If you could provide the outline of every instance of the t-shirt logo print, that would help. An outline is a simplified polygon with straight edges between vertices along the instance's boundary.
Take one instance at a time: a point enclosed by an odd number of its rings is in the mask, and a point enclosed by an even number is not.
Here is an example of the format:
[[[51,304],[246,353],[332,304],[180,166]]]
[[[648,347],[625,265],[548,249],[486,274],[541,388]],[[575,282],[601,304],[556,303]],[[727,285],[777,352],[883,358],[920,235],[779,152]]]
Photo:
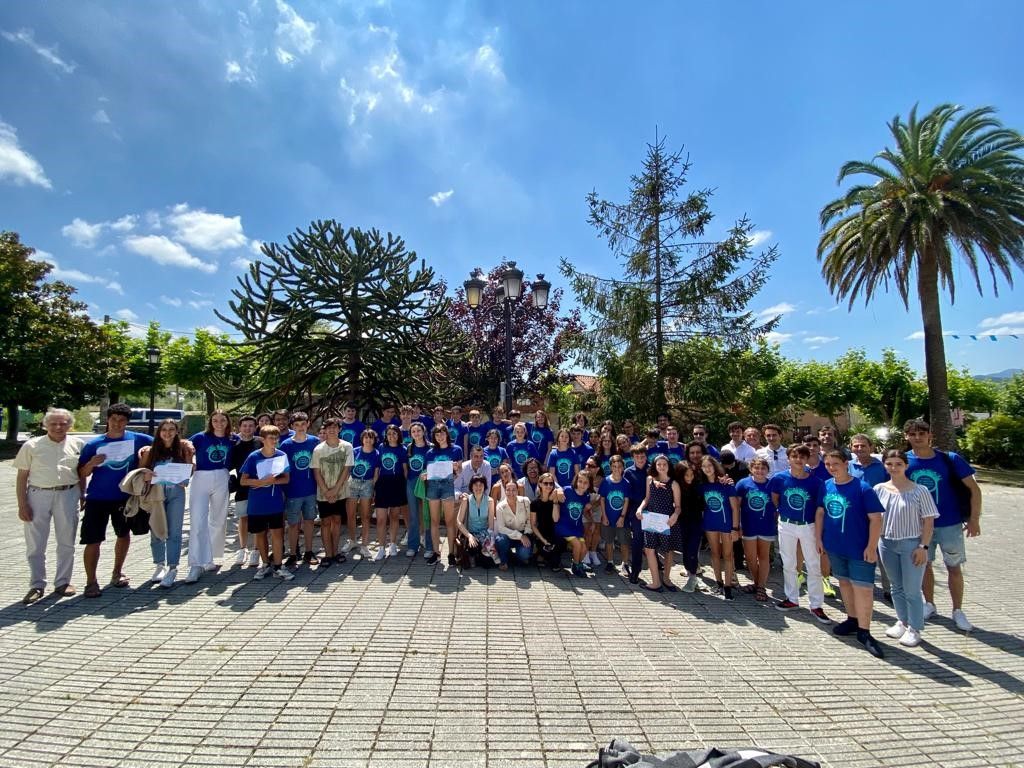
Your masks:
[[[522,466],[529,457],[529,453],[528,450],[522,449],[514,450],[513,455],[517,465]]]
[[[936,504],[939,505],[939,484],[943,476],[931,469],[922,469],[909,473],[910,477],[914,482],[923,486],[931,493]]]
[[[803,514],[810,499],[810,494],[805,490],[801,488],[789,488],[784,491],[783,496],[789,509],[800,514]]]
[[[556,463],[556,471],[560,476],[568,477],[572,467],[573,461],[569,458],[559,458]]]
[[[621,512],[624,506],[625,495],[621,491],[615,490],[608,493],[607,500],[610,508],[617,512]]]
[[[823,508],[830,519],[837,520],[841,520],[840,534],[845,531],[845,519],[847,510],[849,506],[849,502],[842,494],[836,493],[827,493],[823,500]]]
[[[747,493],[747,502],[748,506],[754,513],[759,513],[762,518],[768,506],[768,494],[759,490],[754,490]]]
[[[582,517],[584,506],[582,502],[573,501],[568,503],[568,509],[571,520],[577,521]]]
[[[355,462],[352,473],[357,479],[365,479],[369,471],[370,463],[364,459],[360,459]]]
[[[721,514],[725,520],[725,502],[723,494],[718,491],[708,491],[704,493],[705,503],[709,511],[716,515]]]
[[[424,466],[424,459],[422,455],[414,454],[409,459],[409,466],[412,471],[417,472],[421,472]]]
[[[217,442],[207,447],[206,452],[208,460],[212,464],[224,464],[228,456],[228,450],[226,446]]]
[[[345,441],[351,443],[355,443],[356,434],[354,429],[342,429],[340,434],[340,438]]]
[[[534,430],[531,434],[531,439],[534,443],[539,444],[543,441],[544,437],[543,433],[538,430]]]
[[[397,461],[395,455],[389,451],[381,456],[381,464],[382,468],[389,472],[393,471],[395,469]]]
[[[292,463],[296,470],[304,471],[304,470],[308,469],[311,463],[312,454],[308,451],[303,451],[293,454]]]

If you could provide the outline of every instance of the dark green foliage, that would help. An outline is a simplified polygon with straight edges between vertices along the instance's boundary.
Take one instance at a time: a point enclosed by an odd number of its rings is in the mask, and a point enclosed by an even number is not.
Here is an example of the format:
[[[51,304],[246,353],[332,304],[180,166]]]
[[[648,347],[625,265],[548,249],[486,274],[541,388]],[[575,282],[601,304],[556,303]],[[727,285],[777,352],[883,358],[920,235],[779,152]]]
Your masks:
[[[995,415],[990,418],[979,420],[968,426],[966,433],[966,452],[971,462],[983,465],[1010,468],[1024,468],[1024,442],[1020,439],[1024,431],[1024,419],[1016,418],[1004,415]]]

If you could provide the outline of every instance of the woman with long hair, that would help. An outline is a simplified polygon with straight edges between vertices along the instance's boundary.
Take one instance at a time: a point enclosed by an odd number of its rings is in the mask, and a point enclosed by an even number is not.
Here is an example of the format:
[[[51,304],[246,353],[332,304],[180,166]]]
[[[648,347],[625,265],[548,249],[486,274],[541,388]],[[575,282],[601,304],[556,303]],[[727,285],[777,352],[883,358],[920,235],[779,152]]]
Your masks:
[[[161,540],[150,533],[152,554],[155,570],[149,583],[157,583],[163,588],[171,588],[175,583],[181,552],[186,489],[189,481],[176,484],[155,480],[154,470],[158,465],[172,463],[192,465],[195,450],[190,442],[181,439],[178,422],[169,418],[161,421],[157,428],[156,437],[152,445],[143,447],[139,452],[139,465],[154,484],[161,484],[164,494],[164,504],[167,522],[167,540]]]
[[[425,526],[427,510],[423,499],[416,496],[417,482],[426,466],[426,456],[431,447],[426,438],[426,429],[421,422],[411,422],[409,429],[410,443],[407,449],[408,455],[408,470],[406,486],[406,494],[408,505],[408,535],[406,556],[414,558],[421,545],[421,528],[427,527],[424,557],[429,559],[433,552],[433,543],[428,526]],[[403,410],[408,407],[409,414],[413,413],[411,407],[404,406]]]
[[[562,487],[571,485],[572,480],[579,469],[579,463],[577,455],[571,446],[571,435],[568,429],[560,428],[555,437],[555,442],[544,462],[548,469],[554,476],[555,482]]]
[[[377,528],[377,535],[379,547],[374,559],[379,562],[389,556],[398,556],[397,543],[399,518],[406,506],[406,480],[407,450],[402,444],[402,435],[398,425],[390,424],[385,429],[385,441],[379,449],[381,459],[379,476],[375,484],[374,502]]]
[[[209,415],[205,431],[192,436],[190,440],[195,450],[195,462],[196,466],[191,485],[190,502],[190,535],[188,551],[189,572],[185,582],[196,583],[203,573],[218,570],[217,561],[223,558],[229,497],[229,459],[232,442],[230,418],[224,410],[216,409]]]
[[[770,548],[778,533],[777,514],[771,499],[769,484],[770,464],[766,458],[759,456],[749,461],[748,466],[751,474],[736,483],[733,504],[739,506],[742,541],[747,568],[754,582],[751,590],[758,602],[768,602],[766,586],[770,568]]]
[[[553,507],[556,502],[555,491],[556,479],[550,472],[540,475],[537,496],[530,504],[530,524],[533,535],[537,542],[534,547],[538,550],[538,555],[550,569],[555,570],[560,566],[561,555],[565,550],[564,540],[556,535],[553,517]]]
[[[461,448],[451,444],[448,429],[443,423],[432,429],[433,447],[426,453],[426,468],[422,476],[425,482],[430,516],[430,533],[435,550],[427,562],[433,566],[440,558],[440,520],[443,511],[449,552],[447,563],[451,566],[456,564],[456,546],[457,526],[455,500],[454,478],[460,472],[463,456]],[[431,471],[431,465],[439,465],[445,470],[442,474],[437,467]]]
[[[719,591],[723,593],[725,600],[733,600],[732,584],[735,573],[733,543],[740,535],[740,513],[738,504],[732,504],[735,493],[733,486],[723,482],[725,472],[720,463],[712,457],[706,455],[701,462],[700,489],[703,500],[703,524],[710,548],[713,574]]]
[[[534,443],[536,451],[536,457],[543,464],[554,441],[554,436],[551,429],[546,411],[538,408],[535,412],[533,424],[528,425],[529,436],[530,440]]]
[[[652,462],[647,479],[647,492],[636,513],[637,518],[643,522],[643,515],[653,513],[666,516],[668,531],[644,530],[644,549],[651,575],[651,584],[640,583],[644,589],[657,592],[677,591],[670,578],[674,551],[682,549],[682,539],[678,525],[681,509],[680,488],[672,476],[670,463],[665,455],[659,453]],[[662,554],[663,562],[659,568],[658,554]]]

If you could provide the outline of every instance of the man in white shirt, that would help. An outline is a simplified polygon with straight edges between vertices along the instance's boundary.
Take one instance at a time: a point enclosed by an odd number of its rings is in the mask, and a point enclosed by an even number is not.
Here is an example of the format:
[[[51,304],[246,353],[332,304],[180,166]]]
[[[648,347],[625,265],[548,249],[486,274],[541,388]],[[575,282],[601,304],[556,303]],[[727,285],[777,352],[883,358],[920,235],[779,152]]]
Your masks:
[[[781,444],[782,429],[777,425],[769,423],[765,425],[762,430],[767,446],[760,448],[756,454],[767,461],[769,465],[769,476],[789,469],[786,447]]]
[[[744,431],[744,427],[741,422],[735,421],[728,424],[728,430],[731,440],[720,448],[720,451],[730,450],[738,461],[748,462],[752,459],[756,457],[755,449],[743,440]]]
[[[77,592],[71,582],[75,553],[75,538],[78,522],[79,503],[85,482],[78,475],[78,460],[84,444],[79,438],[66,436],[73,423],[73,416],[67,409],[50,409],[42,419],[46,435],[32,438],[22,445],[14,461],[14,466],[17,470],[16,489],[19,519],[23,521],[30,578],[30,589],[21,602],[27,606],[43,598],[46,585],[46,550],[52,520],[57,543],[57,565],[54,583],[56,596],[71,596]]]
[[[491,482],[492,468],[488,462],[484,460],[483,446],[475,445],[471,449],[469,462],[463,462],[462,470],[456,478],[454,483],[457,498],[468,495],[470,482],[474,476],[479,475],[484,477],[488,483],[487,487],[490,488]]]

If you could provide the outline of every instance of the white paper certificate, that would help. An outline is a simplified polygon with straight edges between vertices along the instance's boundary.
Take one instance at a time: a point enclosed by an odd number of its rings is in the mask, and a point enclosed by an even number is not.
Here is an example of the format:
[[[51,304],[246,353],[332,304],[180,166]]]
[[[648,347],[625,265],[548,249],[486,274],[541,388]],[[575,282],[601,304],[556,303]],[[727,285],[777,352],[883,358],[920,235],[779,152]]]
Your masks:
[[[109,442],[98,446],[96,450],[97,454],[106,456],[106,462],[117,462],[129,459],[134,455],[135,449],[135,440],[121,440],[123,441]]]
[[[282,455],[267,459],[257,462],[257,479],[263,479],[270,476],[276,476],[285,473],[288,469],[288,461],[287,456]]]
[[[452,461],[448,460],[437,460],[428,465],[427,470],[427,480],[438,479],[444,479],[451,478],[454,470]]]
[[[157,465],[154,469],[154,482],[164,484],[179,484],[188,481],[191,476],[192,465],[183,463],[164,463]]]
[[[668,533],[670,529],[669,522],[669,516],[664,514],[649,512],[645,512],[642,516],[642,530],[662,534]]]

